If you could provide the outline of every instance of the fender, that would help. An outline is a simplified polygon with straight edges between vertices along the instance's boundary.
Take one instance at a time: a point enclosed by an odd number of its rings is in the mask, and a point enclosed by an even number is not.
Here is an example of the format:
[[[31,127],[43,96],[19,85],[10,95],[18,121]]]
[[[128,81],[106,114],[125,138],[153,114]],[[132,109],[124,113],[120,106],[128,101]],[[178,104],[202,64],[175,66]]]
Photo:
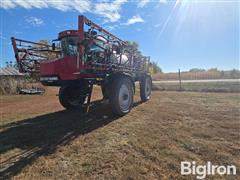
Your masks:
[[[115,79],[117,79],[121,77],[126,77],[132,82],[134,94],[135,94],[135,80],[133,76],[133,75],[126,73],[113,73],[115,74],[111,74],[107,79],[107,83],[108,83],[112,84],[110,83]]]

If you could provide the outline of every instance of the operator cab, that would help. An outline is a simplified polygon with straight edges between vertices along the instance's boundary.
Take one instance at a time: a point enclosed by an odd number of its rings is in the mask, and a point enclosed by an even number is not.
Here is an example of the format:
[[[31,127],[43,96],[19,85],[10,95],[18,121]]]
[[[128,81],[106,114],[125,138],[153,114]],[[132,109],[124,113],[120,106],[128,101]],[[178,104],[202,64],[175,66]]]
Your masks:
[[[78,35],[78,31],[74,30],[65,30],[67,31],[60,32],[56,41],[58,41],[58,45],[61,50],[61,55],[62,57],[71,56],[77,56],[78,46],[78,40],[79,36]],[[53,46],[55,46],[54,44]]]
[[[60,32],[58,35],[58,39],[54,40],[53,41],[52,45],[52,49],[56,51],[57,49],[59,52],[58,57],[54,59],[50,59],[50,61],[45,61],[41,62],[40,67],[40,74],[41,78],[40,79],[43,84],[48,85],[58,85],[68,80],[75,80],[78,78],[76,74],[81,68],[80,62],[78,60],[77,62],[79,43],[79,32],[75,30],[65,30],[67,31]]]
[[[67,31],[60,32],[58,36],[58,39],[53,41],[57,41],[57,46],[60,50],[61,48],[61,55],[62,57],[71,56],[77,56],[78,47],[80,40],[79,36],[78,31],[74,30],[65,30]],[[96,52],[104,52],[105,45],[107,44],[107,40],[102,37],[98,36],[96,31],[90,31],[91,35],[95,36],[94,43],[86,44],[86,47],[88,44],[88,50]],[[54,42],[52,46],[54,50],[55,48],[55,44]],[[87,35],[90,32],[85,32],[86,37]]]

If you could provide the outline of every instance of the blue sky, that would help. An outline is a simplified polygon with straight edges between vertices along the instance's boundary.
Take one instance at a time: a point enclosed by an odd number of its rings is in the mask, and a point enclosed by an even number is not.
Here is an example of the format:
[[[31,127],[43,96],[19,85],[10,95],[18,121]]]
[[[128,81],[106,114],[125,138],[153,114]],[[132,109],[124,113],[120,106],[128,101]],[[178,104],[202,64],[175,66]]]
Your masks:
[[[191,68],[203,68],[208,69],[212,67],[216,67],[220,69],[230,69],[235,68],[239,69],[239,1],[235,0],[208,0],[172,0],[140,0],[136,1],[118,0],[111,1],[105,0],[71,0],[73,1],[61,0],[2,0],[0,3],[0,56],[1,66],[4,66],[6,61],[15,60],[10,42],[10,37],[13,36],[34,41],[42,39],[56,39],[58,32],[69,29],[77,29],[77,16],[82,14],[124,40],[130,40],[138,42],[144,55],[148,55],[161,66],[164,72],[173,72],[179,69],[183,70],[187,70]]]

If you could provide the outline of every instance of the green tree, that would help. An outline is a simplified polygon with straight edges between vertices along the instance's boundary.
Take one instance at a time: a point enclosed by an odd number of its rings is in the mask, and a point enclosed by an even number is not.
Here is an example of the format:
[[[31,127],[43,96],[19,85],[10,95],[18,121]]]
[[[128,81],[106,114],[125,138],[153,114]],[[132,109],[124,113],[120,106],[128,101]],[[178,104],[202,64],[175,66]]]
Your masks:
[[[139,46],[137,42],[131,41],[126,41],[127,45],[127,51],[137,56],[142,56],[142,54],[140,50],[139,51]],[[154,62],[151,62],[150,66],[150,70],[152,74],[161,73],[162,73],[162,69],[159,67],[157,63],[153,61]]]
[[[232,69],[230,72],[230,78],[240,78],[240,71],[235,69]]]
[[[206,71],[210,72],[218,72],[218,69],[216,68],[211,68]]]
[[[188,71],[190,72],[205,72],[205,69],[195,68],[193,68]]]
[[[152,62],[151,64],[152,72],[153,74],[162,73],[162,69],[160,68],[156,62]]]
[[[139,48],[139,46],[137,42],[131,41],[126,41],[127,47],[128,48],[126,48],[128,52],[132,53],[130,54],[141,55],[141,53],[138,48]]]

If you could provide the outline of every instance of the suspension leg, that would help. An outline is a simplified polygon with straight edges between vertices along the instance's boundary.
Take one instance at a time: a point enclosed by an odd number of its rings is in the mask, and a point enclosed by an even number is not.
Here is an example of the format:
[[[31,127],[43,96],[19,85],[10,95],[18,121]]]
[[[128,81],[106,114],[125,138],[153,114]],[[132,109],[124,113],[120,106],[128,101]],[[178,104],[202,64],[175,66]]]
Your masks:
[[[91,81],[90,83],[90,87],[87,100],[86,109],[86,113],[90,112],[89,111],[91,99],[93,87],[93,83]]]

